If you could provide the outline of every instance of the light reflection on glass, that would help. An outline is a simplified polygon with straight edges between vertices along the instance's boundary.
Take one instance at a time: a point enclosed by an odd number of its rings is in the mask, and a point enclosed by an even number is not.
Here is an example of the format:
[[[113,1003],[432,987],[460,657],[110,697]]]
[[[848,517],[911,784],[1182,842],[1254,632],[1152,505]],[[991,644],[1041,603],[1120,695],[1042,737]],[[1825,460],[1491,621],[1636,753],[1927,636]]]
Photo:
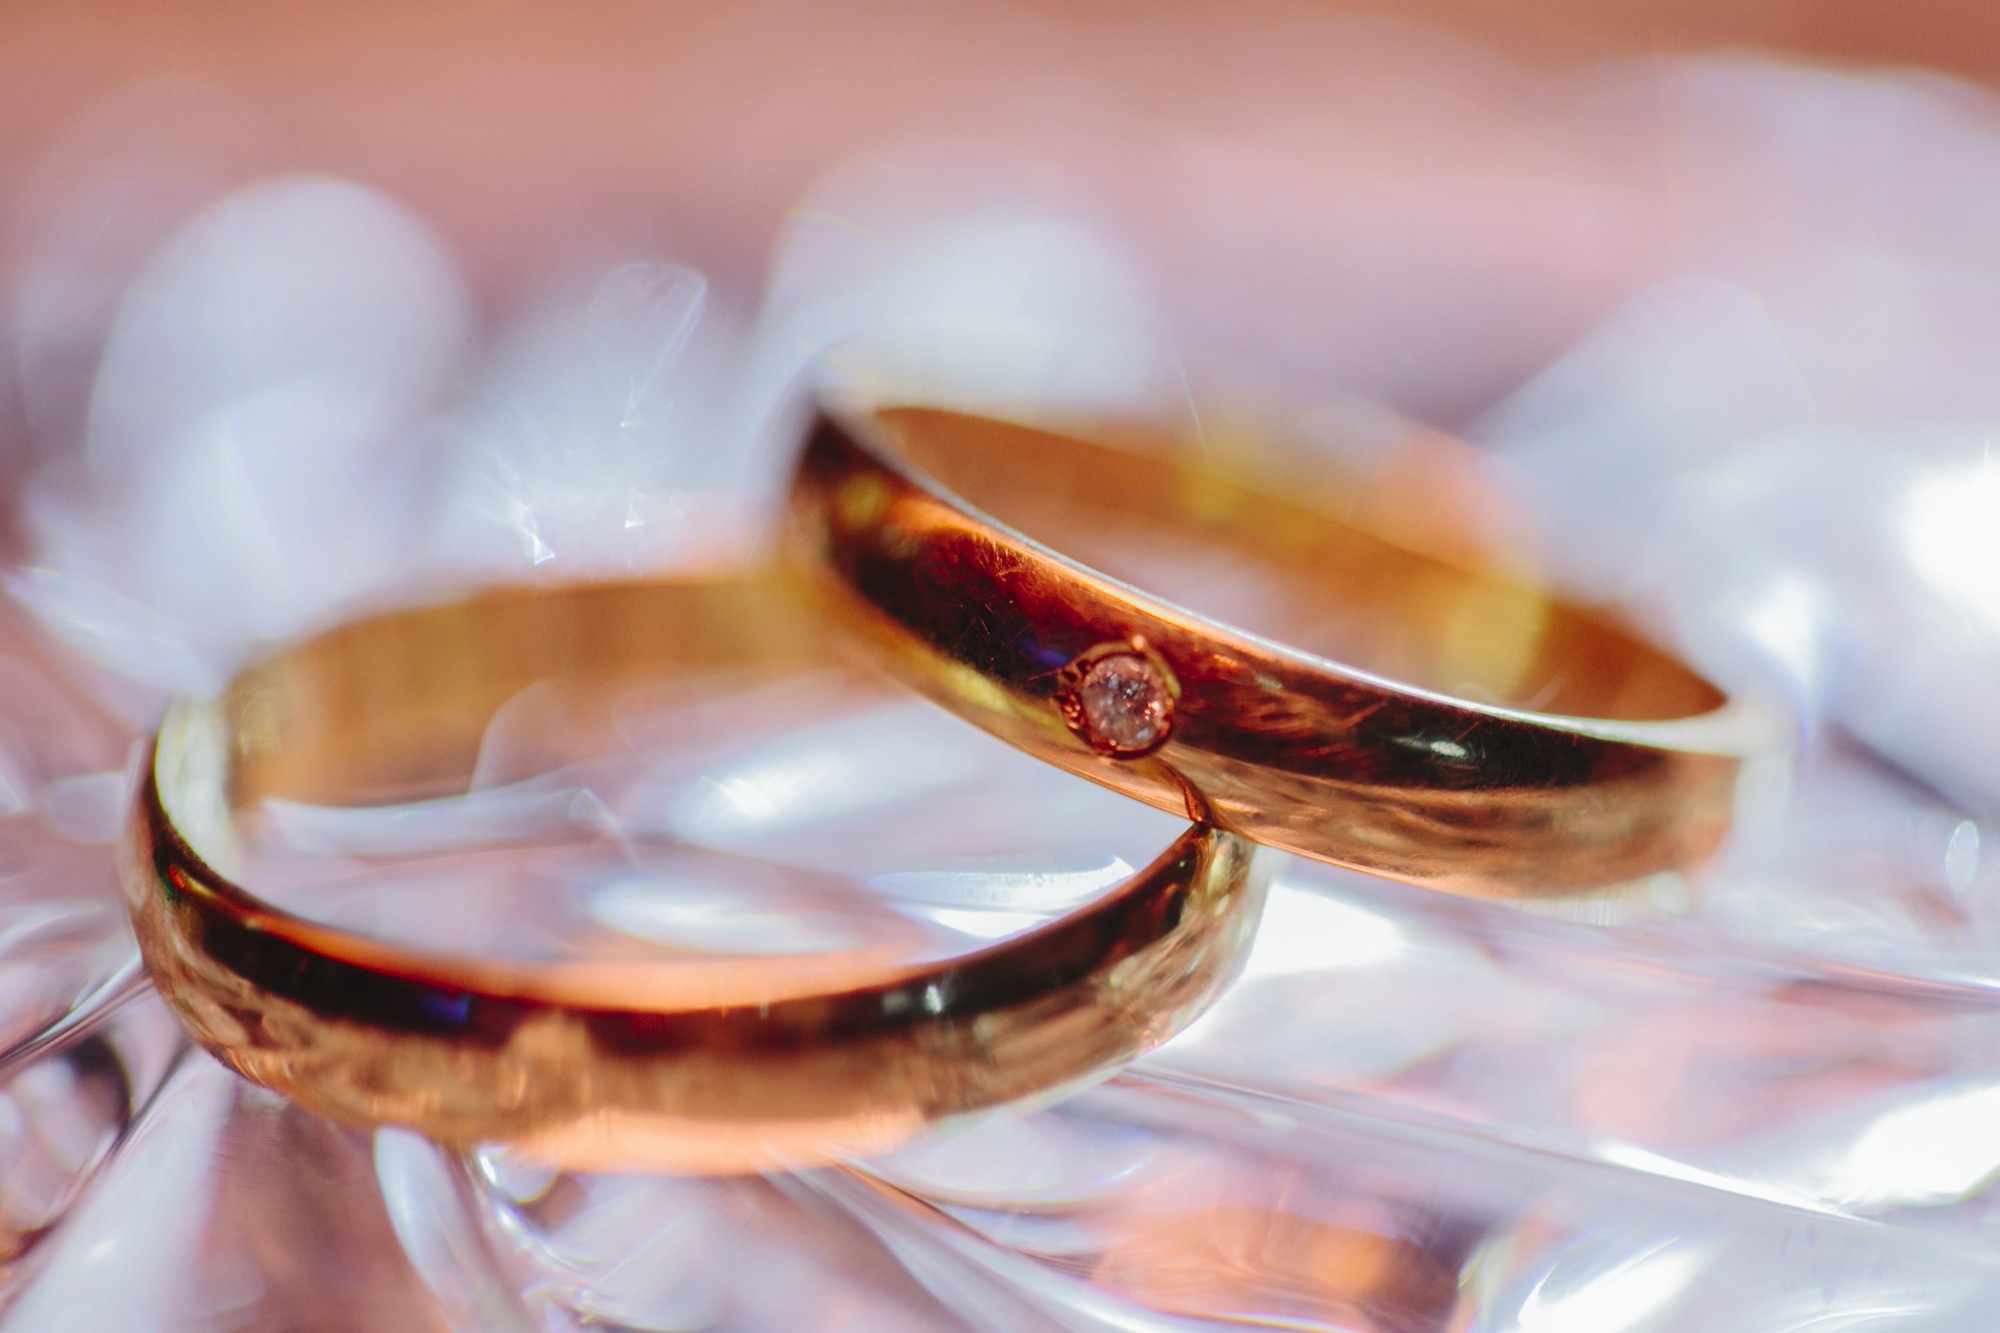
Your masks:
[[[1992,519],[2000,510],[2000,459],[1992,458],[1990,441],[1987,455],[1970,466],[1934,470],[1913,482],[1898,514],[1901,538],[1917,571],[1935,587],[1980,616],[1991,627],[2000,631],[2000,528]]]
[[[849,822],[870,811],[900,808],[927,794],[970,783],[988,765],[981,754],[985,738],[915,702],[828,723],[787,739],[770,753],[753,752],[667,796],[657,813],[640,812],[641,819],[683,839],[720,848],[755,846],[776,834],[810,824]]]
[[[1865,1213],[1891,1206],[1924,1207],[1956,1202],[1983,1190],[2000,1171],[2000,1083],[1986,1082],[1958,1088],[1919,1088],[1876,1116],[1820,1168],[1824,1175],[1814,1192]]]
[[[1512,1325],[1522,1333],[1640,1333],[1664,1327],[1677,1299],[1714,1257],[1715,1246],[1671,1239],[1620,1261],[1615,1265],[1565,1287],[1552,1286],[1550,1274],[1537,1281],[1524,1299]]]

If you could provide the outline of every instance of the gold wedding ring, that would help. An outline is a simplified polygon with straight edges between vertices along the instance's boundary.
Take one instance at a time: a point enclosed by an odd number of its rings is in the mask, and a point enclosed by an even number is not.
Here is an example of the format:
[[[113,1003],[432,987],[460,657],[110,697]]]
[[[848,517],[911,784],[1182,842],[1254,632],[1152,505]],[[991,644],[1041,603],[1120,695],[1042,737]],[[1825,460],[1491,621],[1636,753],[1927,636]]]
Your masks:
[[[202,1045],[242,1074],[338,1121],[409,1126],[450,1145],[508,1141],[529,1157],[565,1167],[733,1171],[803,1163],[890,1147],[940,1118],[1042,1094],[1097,1076],[1173,1034],[1234,972],[1262,897],[1251,846],[1220,830],[1192,827],[1145,868],[1081,909],[967,955],[914,963],[872,954],[545,962],[449,954],[346,931],[273,906],[235,878],[244,816],[271,798],[339,807],[466,793],[493,712],[531,686],[556,692],[569,747],[603,736],[630,688],[823,667],[817,624],[772,581],[596,583],[487,592],[457,604],[378,615],[321,634],[247,669],[216,699],[179,705],[166,717],[145,770],[125,851],[124,884],[152,978]]]
[[[1771,743],[1766,719],[1628,631],[1505,575],[1414,550],[1352,521],[1353,496],[1308,473],[1260,476],[1163,456],[1161,433],[1126,427],[1120,440],[1151,452],[962,413],[913,406],[866,412],[825,405],[809,427],[791,494],[788,540],[837,612],[893,671],[935,700],[1027,752],[1152,804],[1291,851],[1454,893],[1536,899],[1652,884],[1702,865],[1726,834],[1744,761]],[[1183,574],[1222,575],[1217,618],[1140,589],[1163,561]]]

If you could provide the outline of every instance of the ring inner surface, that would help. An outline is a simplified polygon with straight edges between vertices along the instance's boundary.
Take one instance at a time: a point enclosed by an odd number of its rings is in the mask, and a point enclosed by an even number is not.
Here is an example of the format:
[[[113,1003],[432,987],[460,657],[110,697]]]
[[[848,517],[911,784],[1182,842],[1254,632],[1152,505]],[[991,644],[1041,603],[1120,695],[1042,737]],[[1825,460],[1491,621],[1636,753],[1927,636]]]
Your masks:
[[[1724,694],[1685,665],[1597,615],[1564,603],[1495,558],[1467,562],[1463,543],[1448,560],[1380,534],[1365,481],[1333,468],[1246,471],[1207,463],[1189,441],[1158,429],[1091,430],[1088,438],[941,410],[898,407],[876,413],[880,429],[910,463],[984,515],[1073,560],[1212,620],[1373,675],[1467,701],[1548,714],[1621,721],[1655,721],[1699,716],[1723,705]],[[1398,535],[1423,529],[1404,522]]]
[[[1069,791],[1069,781],[829,656],[820,624],[777,577],[716,583],[661,581],[496,590],[456,604],[377,615],[322,633],[251,668],[200,715],[220,758],[220,781],[173,761],[161,768],[163,803],[199,855],[264,906],[345,934],[315,934],[319,947],[364,957],[366,937],[497,985],[617,998],[625,977],[664,998],[698,991],[752,1001],[874,985],[979,953],[993,922],[1010,919],[1009,935],[1129,893],[1137,875],[1185,832],[1185,822],[1108,794]],[[982,883],[984,896],[1032,890],[998,917],[952,911],[950,897]],[[942,883],[945,900],[902,902],[884,883]],[[1038,905],[1033,885],[1069,877],[1083,895]]]
[[[633,688],[646,687],[659,707],[737,693],[827,664],[798,623],[798,609],[768,584],[748,581],[710,585],[629,583],[501,590],[461,603],[374,616],[319,635],[237,677],[219,705],[230,737],[229,804],[239,814],[270,798],[337,806],[370,806],[465,793],[497,710],[533,686],[552,720],[538,735],[534,766],[545,771],[600,751],[611,738],[619,706]]]
[[[688,989],[771,998],[877,983],[934,952],[938,941],[878,901],[859,872],[806,836],[712,837],[672,809],[750,750],[779,743],[809,720],[866,724],[881,715],[888,698],[866,678],[837,668],[815,645],[798,606],[770,580],[579,585],[494,590],[457,604],[366,617],[310,639],[244,672],[213,708],[225,758],[224,809],[189,819],[183,790],[162,793],[199,852],[262,903],[388,946],[459,958],[495,984],[574,990],[578,972],[636,977],[662,996]]]

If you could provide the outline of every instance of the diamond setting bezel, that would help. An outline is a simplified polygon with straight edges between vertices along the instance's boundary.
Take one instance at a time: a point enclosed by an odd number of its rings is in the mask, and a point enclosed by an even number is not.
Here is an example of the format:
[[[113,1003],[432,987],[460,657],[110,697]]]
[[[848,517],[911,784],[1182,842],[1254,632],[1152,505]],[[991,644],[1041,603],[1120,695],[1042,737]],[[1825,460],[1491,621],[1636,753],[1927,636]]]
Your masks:
[[[1141,638],[1099,644],[1076,657],[1058,673],[1055,701],[1067,728],[1095,752],[1108,757],[1127,760],[1142,758],[1155,753],[1172,738],[1180,689],[1171,667]],[[1106,663],[1124,658],[1136,664],[1148,681],[1147,704],[1156,714],[1152,721],[1154,733],[1143,745],[1129,745],[1106,733],[1092,721],[1082,693],[1091,676]]]

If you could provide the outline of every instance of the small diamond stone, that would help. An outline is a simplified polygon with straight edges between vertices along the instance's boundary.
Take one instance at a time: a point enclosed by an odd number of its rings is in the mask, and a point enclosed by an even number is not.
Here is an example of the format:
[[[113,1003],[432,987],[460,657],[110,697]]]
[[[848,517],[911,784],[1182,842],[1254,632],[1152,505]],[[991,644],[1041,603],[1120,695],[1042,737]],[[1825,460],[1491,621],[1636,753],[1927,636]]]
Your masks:
[[[1136,652],[1113,652],[1081,666],[1064,708],[1075,730],[1101,752],[1130,757],[1147,753],[1163,744],[1172,726],[1174,703],[1172,690],[1161,667]]]

